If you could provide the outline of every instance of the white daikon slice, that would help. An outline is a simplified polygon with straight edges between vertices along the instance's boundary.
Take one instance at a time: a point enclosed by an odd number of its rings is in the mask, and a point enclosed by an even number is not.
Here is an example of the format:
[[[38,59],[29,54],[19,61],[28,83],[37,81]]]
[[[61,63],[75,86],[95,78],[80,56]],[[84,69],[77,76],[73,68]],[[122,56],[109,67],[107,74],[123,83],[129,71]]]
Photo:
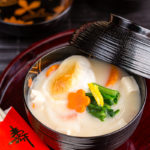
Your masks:
[[[135,94],[138,92],[139,92],[139,88],[135,80],[132,76],[125,76],[127,77],[122,77],[121,81],[120,82],[120,88],[123,94],[128,96],[132,96],[130,95]]]

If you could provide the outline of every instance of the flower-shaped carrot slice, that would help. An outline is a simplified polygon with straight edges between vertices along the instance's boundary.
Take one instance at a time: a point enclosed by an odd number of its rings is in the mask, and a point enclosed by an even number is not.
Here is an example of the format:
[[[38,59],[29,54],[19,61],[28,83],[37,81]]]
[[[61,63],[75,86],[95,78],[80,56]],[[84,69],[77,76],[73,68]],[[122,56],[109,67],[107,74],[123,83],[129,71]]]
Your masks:
[[[80,113],[84,112],[86,108],[90,103],[90,98],[87,96],[86,95],[84,90],[80,89],[75,93],[72,92],[68,94],[68,103],[67,107],[70,109],[74,109],[75,111]]]

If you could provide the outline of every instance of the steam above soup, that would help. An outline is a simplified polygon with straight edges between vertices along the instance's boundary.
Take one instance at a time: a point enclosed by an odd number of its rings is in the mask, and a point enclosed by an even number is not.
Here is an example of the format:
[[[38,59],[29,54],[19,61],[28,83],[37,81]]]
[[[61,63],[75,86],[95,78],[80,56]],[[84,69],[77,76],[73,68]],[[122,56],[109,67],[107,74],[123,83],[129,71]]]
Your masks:
[[[110,64],[105,63],[94,59],[90,59],[83,56],[75,55],[68,58],[61,62],[56,62],[52,64],[46,68],[33,80],[28,96],[28,104],[30,109],[36,118],[44,124],[52,129],[65,134],[75,136],[85,137],[92,136],[96,136],[106,134],[115,131],[129,123],[135,116],[138,112],[140,108],[140,95],[139,88],[134,78],[130,76],[124,71]]]

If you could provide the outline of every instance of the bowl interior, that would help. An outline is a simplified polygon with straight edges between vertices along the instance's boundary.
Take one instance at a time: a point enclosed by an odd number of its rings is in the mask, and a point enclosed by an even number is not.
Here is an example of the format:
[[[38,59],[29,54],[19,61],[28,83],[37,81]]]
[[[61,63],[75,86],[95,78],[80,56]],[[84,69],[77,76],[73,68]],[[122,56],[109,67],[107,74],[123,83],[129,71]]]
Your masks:
[[[29,89],[28,84],[28,79],[30,78],[34,79],[38,74],[48,66],[53,63],[59,61],[63,60],[68,57],[72,55],[83,55],[88,57],[88,55],[83,53],[83,52],[76,48],[71,46],[68,46],[54,50],[50,52],[46,55],[39,59],[30,69],[27,75],[26,75],[24,87],[24,95],[26,103],[27,103],[27,97]]]
[[[89,57],[90,56],[84,53],[80,50],[74,47],[70,46],[67,46],[62,48],[56,49],[50,52],[46,55],[39,59],[31,68],[26,76],[25,82],[24,85],[24,90],[25,104],[26,104],[28,109],[29,109],[28,106],[27,98],[29,90],[28,83],[29,78],[30,78],[34,79],[41,71],[51,64],[57,61],[63,60],[64,59],[72,55],[81,55]],[[118,132],[123,129],[125,128],[133,122],[141,113],[142,112],[146,101],[147,91],[145,80],[141,77],[137,76],[133,74],[132,74],[137,82],[139,86],[140,90],[141,98],[141,107],[138,113],[127,125],[123,127],[118,130],[111,133],[110,134],[114,133]],[[109,135],[109,134],[106,134],[106,136]],[[37,118],[36,118],[37,120],[39,119]],[[30,109],[29,111],[31,112]]]

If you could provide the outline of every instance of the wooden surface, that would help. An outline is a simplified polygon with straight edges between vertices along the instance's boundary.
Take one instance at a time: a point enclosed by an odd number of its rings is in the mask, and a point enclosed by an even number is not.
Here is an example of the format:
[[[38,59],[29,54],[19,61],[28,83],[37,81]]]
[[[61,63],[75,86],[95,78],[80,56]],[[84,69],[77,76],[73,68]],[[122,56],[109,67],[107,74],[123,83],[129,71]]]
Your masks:
[[[16,37],[0,33],[0,73],[1,73],[11,60],[18,54],[22,51],[26,49],[27,47],[33,43],[49,36],[53,34],[68,30],[68,29],[77,28],[81,25],[88,22],[99,20],[109,20],[110,13],[114,13],[118,15],[120,15],[131,20],[132,20],[138,24],[150,29],[150,0],[93,0],[74,0],[74,3],[71,11],[69,17],[60,25],[60,29],[59,27],[56,32],[52,32],[51,28],[45,35],[39,35],[38,37],[34,37],[30,36],[25,38],[21,37]]]

